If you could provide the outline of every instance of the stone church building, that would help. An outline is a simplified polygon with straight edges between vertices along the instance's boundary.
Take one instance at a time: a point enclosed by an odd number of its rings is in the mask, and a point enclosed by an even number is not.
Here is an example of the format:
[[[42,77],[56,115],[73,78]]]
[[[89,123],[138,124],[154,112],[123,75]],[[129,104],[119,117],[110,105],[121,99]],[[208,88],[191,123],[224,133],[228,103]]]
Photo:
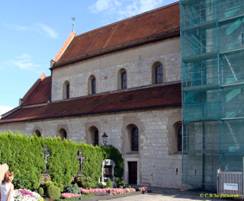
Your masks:
[[[180,46],[179,37],[180,33],[179,16],[179,6],[177,2],[91,31],[78,35],[71,33],[61,49],[51,62],[51,76],[38,79],[21,100],[19,106],[5,114],[0,121],[0,131],[6,130],[19,131],[30,135],[35,134],[39,136],[58,136],[95,145],[103,144],[103,136],[107,134],[107,143],[118,148],[121,152],[125,161],[125,167],[124,180],[130,184],[138,184],[149,183],[151,186],[181,188],[181,153],[181,95],[180,72]]]

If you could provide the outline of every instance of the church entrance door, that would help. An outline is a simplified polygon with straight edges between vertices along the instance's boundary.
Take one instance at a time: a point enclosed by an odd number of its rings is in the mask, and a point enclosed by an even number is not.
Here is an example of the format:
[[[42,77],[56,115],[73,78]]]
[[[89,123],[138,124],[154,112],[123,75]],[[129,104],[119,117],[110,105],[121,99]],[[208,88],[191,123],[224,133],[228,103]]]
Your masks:
[[[128,162],[128,183],[131,185],[137,185],[137,162]]]

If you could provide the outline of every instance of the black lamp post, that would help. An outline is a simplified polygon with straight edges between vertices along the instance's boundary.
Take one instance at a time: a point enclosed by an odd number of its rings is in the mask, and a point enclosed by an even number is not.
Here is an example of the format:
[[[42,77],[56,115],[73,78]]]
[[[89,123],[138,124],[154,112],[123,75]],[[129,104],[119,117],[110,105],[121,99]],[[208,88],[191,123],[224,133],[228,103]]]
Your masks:
[[[103,145],[106,146],[108,141],[107,142],[108,138],[108,135],[104,132],[102,136],[103,141]]]

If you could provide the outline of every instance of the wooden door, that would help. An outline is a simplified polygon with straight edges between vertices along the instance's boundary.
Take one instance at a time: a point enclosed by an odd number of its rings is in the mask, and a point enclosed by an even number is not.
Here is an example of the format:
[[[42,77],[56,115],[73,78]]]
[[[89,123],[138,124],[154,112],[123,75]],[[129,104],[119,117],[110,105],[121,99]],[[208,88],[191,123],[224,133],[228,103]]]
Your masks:
[[[131,185],[137,185],[137,162],[128,162],[128,183]]]

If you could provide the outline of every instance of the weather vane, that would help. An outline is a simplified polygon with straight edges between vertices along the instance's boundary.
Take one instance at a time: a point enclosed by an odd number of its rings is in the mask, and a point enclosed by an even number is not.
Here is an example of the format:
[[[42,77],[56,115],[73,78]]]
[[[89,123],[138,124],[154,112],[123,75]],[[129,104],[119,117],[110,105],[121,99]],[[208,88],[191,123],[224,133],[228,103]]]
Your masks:
[[[72,17],[72,32],[76,31],[75,30],[75,24],[76,18],[74,17]]]

